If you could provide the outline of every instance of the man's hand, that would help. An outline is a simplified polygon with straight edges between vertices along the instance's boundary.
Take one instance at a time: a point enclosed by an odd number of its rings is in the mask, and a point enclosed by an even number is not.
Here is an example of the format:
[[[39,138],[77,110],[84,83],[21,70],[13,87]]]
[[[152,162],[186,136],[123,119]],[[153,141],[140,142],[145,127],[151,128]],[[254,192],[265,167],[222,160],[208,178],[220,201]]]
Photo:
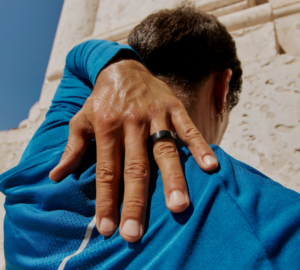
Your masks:
[[[155,77],[141,64],[134,60],[121,60],[112,63],[99,73],[93,92],[82,108],[71,120],[68,142],[64,153],[58,166],[51,171],[50,178],[54,181],[59,182],[78,168],[89,144],[92,139],[96,137],[97,153],[96,178],[96,207],[97,229],[104,236],[112,236],[118,225],[119,210],[118,206],[119,184],[121,177],[121,156],[125,152],[125,164],[124,171],[125,191],[120,226],[120,233],[124,240],[131,242],[137,241],[143,236],[148,196],[148,186],[150,174],[146,143],[150,135],[159,130],[175,130],[180,138],[187,145],[200,167],[206,171],[211,171],[217,168],[218,163],[213,152],[192,122],[182,103],[178,100],[172,90],[163,82]],[[176,213],[184,211],[190,204],[188,192],[177,149],[174,140],[164,139],[156,142],[153,149],[155,159],[161,171],[163,181],[166,204],[169,210]]]

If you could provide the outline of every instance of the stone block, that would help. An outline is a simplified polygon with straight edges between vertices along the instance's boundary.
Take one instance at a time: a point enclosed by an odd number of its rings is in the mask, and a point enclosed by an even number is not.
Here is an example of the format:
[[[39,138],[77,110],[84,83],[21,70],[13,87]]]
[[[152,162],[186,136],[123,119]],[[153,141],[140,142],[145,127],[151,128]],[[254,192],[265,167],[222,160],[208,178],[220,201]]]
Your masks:
[[[65,0],[64,3],[61,15],[56,34],[51,54],[48,66],[46,73],[46,77],[50,80],[54,80],[60,78],[64,66],[67,53],[71,50],[73,46],[77,44],[84,38],[92,35],[97,11],[98,10],[99,0]]]
[[[278,41],[279,44],[284,51],[285,52],[292,55],[300,57],[300,13],[292,15],[283,17],[275,20],[275,24]]]
[[[145,0],[136,1],[132,0],[114,0],[113,6],[111,0],[101,0],[100,6],[97,13],[94,30],[94,35],[102,35],[114,30],[118,29],[136,22],[136,25],[147,16],[152,13],[161,9],[173,7],[181,2],[181,0],[166,0],[162,1],[158,0],[149,1]]]
[[[1,131],[0,134],[0,174],[4,172],[17,165],[18,164],[23,152],[25,149],[29,141],[26,128],[19,128],[17,129],[13,129],[5,131]]]
[[[274,19],[298,13],[300,13],[300,2],[292,5],[291,5],[280,7],[282,8],[273,9],[273,15]]]
[[[211,14],[212,14],[218,17],[221,16],[225,15],[242,10],[249,8],[248,1],[243,1],[241,2],[240,2],[227,6],[217,9],[207,12]]]
[[[147,16],[152,13],[161,9],[170,8],[174,7],[182,2],[181,0],[166,0],[162,1],[158,0],[149,1],[145,0],[136,1],[132,0],[115,0],[113,6],[110,0],[101,0],[101,2],[97,14],[94,30],[94,35],[104,35],[110,32],[126,26],[132,24],[137,24]],[[228,6],[236,3],[243,2],[243,0],[194,0],[190,2],[195,3],[196,7],[200,9],[205,11],[209,11]]]
[[[274,24],[273,22],[269,22],[264,24],[260,24],[242,29],[231,32],[231,34],[236,42],[237,50],[238,55],[241,61],[244,62],[251,61],[257,59],[268,58],[277,54],[277,48]]]
[[[266,59],[249,62],[244,65],[243,86],[243,91],[241,95],[239,104],[232,110],[228,129],[221,144],[225,151],[234,157],[254,167],[274,180],[279,182],[286,187],[294,190],[300,193],[300,142],[299,138],[300,130],[300,58],[289,55],[279,55]]]
[[[273,9],[275,9],[290,5],[297,3],[299,3],[300,1],[300,0],[269,0],[269,2],[271,5]]]
[[[247,27],[253,26],[259,24],[265,23],[273,20],[273,16],[272,11],[270,4],[267,4],[269,3],[257,6],[251,8],[226,15],[219,17],[220,22],[224,24],[229,31],[240,29]]]
[[[198,7],[204,11],[209,11],[224,7],[235,4],[244,0],[197,0],[196,3],[197,7]]]
[[[42,109],[48,109],[50,106],[55,93],[59,85],[60,81],[61,80],[48,81],[50,80],[45,79],[41,92],[40,98],[39,102]]]

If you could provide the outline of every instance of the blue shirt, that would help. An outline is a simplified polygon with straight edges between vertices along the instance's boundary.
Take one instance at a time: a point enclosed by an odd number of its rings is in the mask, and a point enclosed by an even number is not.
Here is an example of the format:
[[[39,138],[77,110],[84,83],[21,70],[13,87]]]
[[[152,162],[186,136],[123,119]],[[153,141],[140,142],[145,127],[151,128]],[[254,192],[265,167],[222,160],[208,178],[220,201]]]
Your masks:
[[[121,238],[118,230],[109,239],[99,234],[95,227],[95,167],[96,159],[95,142],[91,143],[79,169],[59,183],[53,183],[47,175],[58,163],[67,141],[69,121],[80,109],[90,94],[98,73],[120,50],[133,50],[129,47],[106,41],[92,40],[77,46],[67,55],[65,71],[45,120],[33,137],[23,155],[19,165],[0,176],[0,189],[6,196],[5,208],[6,214],[4,225],[4,244],[7,269],[135,269],[300,269],[300,195],[278,184],[251,167],[234,159],[217,146],[211,145],[220,164],[219,169],[212,173],[206,173],[200,169],[190,152],[182,142],[178,141],[178,146],[181,162],[189,189],[191,204],[185,212],[178,214],[172,213],[166,208],[161,173],[150,155],[151,175],[149,190],[149,201],[145,235],[138,243],[128,243]]]

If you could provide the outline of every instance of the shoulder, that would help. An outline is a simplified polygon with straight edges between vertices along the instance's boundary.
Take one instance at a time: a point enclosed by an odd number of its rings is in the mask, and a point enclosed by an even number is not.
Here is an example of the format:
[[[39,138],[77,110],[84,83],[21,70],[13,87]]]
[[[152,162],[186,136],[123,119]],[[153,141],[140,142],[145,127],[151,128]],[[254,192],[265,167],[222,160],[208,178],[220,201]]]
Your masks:
[[[294,260],[295,256],[300,256],[300,194],[284,187],[252,167],[231,157],[224,150],[217,146],[210,145],[215,154],[219,162],[219,168],[216,172],[210,173],[206,173],[201,170],[190,153],[186,148],[180,148],[181,160],[184,161],[184,166],[192,202],[195,206],[195,210],[201,214],[201,208],[209,212],[208,217],[211,216],[221,224],[229,228],[230,223],[235,229],[234,233],[238,242],[245,238],[247,231],[251,240],[255,242],[261,252],[265,253],[272,265],[280,268],[284,266],[285,262]],[[230,239],[234,237],[231,230]],[[248,247],[253,249],[253,244]]]
[[[219,162],[219,168],[216,175],[222,183],[229,194],[239,203],[244,200],[248,201],[255,200],[269,204],[274,201],[278,208],[285,208],[279,205],[283,202],[286,207],[289,201],[292,205],[295,202],[300,203],[300,194],[283,186],[279,183],[271,179],[256,169],[234,158],[225,152],[221,147],[214,145],[210,145],[216,156]]]
[[[298,201],[300,198],[300,194],[283,186],[279,183],[271,179],[267,176],[261,172],[249,165],[234,158],[228,154],[220,147],[215,145],[211,145],[212,148],[218,159],[220,163],[220,167],[225,167],[224,170],[220,169],[220,175],[224,181],[230,181],[233,177],[235,180],[235,184],[242,189],[242,186],[246,186],[248,192],[271,193],[280,193],[284,198],[284,196],[296,198]]]

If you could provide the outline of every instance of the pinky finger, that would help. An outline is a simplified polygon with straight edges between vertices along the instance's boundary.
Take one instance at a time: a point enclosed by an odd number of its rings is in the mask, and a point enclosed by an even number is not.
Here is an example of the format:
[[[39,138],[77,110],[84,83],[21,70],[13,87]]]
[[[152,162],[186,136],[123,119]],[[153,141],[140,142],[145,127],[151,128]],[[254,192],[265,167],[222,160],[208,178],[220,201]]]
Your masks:
[[[76,115],[70,122],[69,127],[69,134],[68,141],[63,154],[59,163],[54,169],[50,172],[49,177],[52,181],[59,182],[67,176],[72,173],[78,168],[89,144],[91,140],[91,135],[86,132],[87,128],[83,121],[78,122]]]
[[[218,166],[218,162],[214,153],[192,121],[189,116],[182,103],[180,106],[171,112],[171,119],[177,133],[179,137],[188,147],[199,166],[205,171],[211,171],[215,170]]]

